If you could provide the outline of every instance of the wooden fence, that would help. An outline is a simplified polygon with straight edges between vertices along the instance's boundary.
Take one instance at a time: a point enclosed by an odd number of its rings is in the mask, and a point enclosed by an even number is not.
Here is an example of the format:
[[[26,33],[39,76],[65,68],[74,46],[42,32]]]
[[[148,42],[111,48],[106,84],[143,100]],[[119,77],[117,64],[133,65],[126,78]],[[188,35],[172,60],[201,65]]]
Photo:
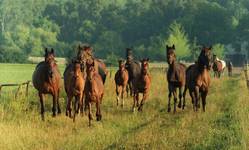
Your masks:
[[[26,86],[26,92],[25,93],[26,97],[28,97],[29,87],[29,86],[31,82],[32,81],[26,81],[26,82],[18,84],[14,83],[15,84],[0,84],[0,96],[1,98],[1,94],[3,87],[18,87],[16,92],[15,95],[15,99],[16,99],[19,93],[22,86]]]

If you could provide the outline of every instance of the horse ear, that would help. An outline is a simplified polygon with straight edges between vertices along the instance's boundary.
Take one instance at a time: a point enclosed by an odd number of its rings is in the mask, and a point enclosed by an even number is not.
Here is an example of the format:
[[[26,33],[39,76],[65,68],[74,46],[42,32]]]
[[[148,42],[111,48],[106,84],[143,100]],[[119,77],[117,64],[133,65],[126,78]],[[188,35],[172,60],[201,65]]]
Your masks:
[[[212,45],[210,45],[209,49],[211,50],[212,49]]]
[[[169,47],[167,44],[166,47],[167,51]]]
[[[53,55],[54,53],[54,49],[52,47],[51,52]]]
[[[172,48],[175,49],[175,45],[173,44]]]
[[[45,48],[45,55],[48,54],[48,48]]]
[[[149,61],[149,58],[145,59],[148,61]]]

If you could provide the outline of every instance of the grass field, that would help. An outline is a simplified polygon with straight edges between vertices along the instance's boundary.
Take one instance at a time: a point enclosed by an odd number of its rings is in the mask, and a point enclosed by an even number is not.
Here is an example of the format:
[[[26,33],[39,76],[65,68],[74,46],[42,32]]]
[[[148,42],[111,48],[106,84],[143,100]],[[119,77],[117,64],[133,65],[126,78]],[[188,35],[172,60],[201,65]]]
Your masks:
[[[20,93],[18,99],[14,99],[11,90],[2,93],[0,100],[0,149],[105,149],[164,149],[194,149],[198,150],[207,149],[213,150],[214,149],[249,149],[249,103],[248,98],[249,94],[244,77],[238,74],[231,78],[225,76],[220,79],[212,79],[212,85],[207,100],[207,110],[204,114],[201,110],[195,114],[192,109],[189,96],[187,99],[187,108],[183,111],[178,109],[176,114],[171,113],[167,113],[167,84],[164,71],[152,71],[152,87],[149,99],[145,105],[144,112],[140,113],[131,113],[132,98],[126,99],[126,103],[124,108],[116,107],[113,73],[111,79],[109,76],[105,88],[105,94],[102,106],[103,120],[100,122],[93,121],[93,126],[89,128],[87,116],[82,117],[78,116],[75,123],[70,119],[65,116],[65,96],[64,88],[60,96],[60,101],[63,109],[63,113],[55,118],[52,118],[51,113],[52,101],[50,96],[46,96],[46,111],[45,122],[42,122],[39,113],[40,107],[37,94],[33,88],[27,99],[23,93]],[[0,83],[22,82],[30,79],[35,65],[6,64],[0,64]]]

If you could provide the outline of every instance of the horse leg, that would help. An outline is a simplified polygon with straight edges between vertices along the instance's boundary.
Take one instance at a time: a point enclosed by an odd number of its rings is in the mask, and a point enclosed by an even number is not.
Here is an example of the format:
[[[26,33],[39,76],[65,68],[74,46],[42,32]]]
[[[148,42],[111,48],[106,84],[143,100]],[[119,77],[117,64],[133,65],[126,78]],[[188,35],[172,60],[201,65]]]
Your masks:
[[[194,101],[195,109],[193,110],[197,111],[198,110],[199,96],[199,87],[197,86],[195,86],[195,100]]]
[[[117,99],[116,97],[117,103],[117,107],[119,103],[120,91],[120,86],[118,85],[116,85],[116,91]]]
[[[44,120],[44,107],[43,98],[44,98],[42,93],[39,92],[40,101],[41,105],[41,116],[43,122]]]
[[[132,111],[135,112],[136,101],[137,93],[134,92],[133,99],[133,104]]]
[[[143,107],[144,104],[146,99],[147,99],[148,95],[148,92],[144,92],[146,93],[143,93],[143,97],[139,107],[138,110],[138,111],[142,111]]]
[[[169,91],[168,98],[168,112],[172,111],[171,110],[171,101],[172,93],[173,92]]]
[[[81,96],[79,103],[80,111],[82,117],[84,114],[84,95],[83,91],[81,95],[80,98]]]
[[[73,121],[74,123],[75,121],[76,114],[79,110],[79,106],[80,96],[75,96],[74,108]]]
[[[72,117],[71,112],[72,108],[71,110],[72,96],[70,95],[69,94],[68,98],[66,112],[66,116],[69,116],[71,118]]]
[[[182,87],[179,87],[179,99],[178,108],[181,108],[182,106]]]
[[[201,93],[202,101],[203,112],[205,112],[206,101],[206,97],[208,93],[208,91],[203,92]]]
[[[56,104],[58,96],[56,93],[54,94],[53,95],[53,100],[52,113],[52,117],[55,117],[56,115]]]
[[[183,94],[183,104],[182,109],[184,109],[186,104],[185,100],[187,89],[187,87],[185,86]]]
[[[91,126],[91,120],[93,120],[92,114],[91,110],[92,112],[91,104],[92,103],[88,101],[88,114],[89,122],[89,126]]]
[[[132,82],[129,82],[130,95],[131,97],[133,93],[133,91]]]
[[[101,115],[100,108],[100,104],[99,100],[97,100],[96,107],[96,115],[97,121],[100,121],[102,117]]]
[[[122,89],[121,94],[122,103],[121,106],[123,109],[124,105],[124,96],[125,90],[125,86],[122,86],[122,87],[121,91]]]
[[[57,101],[57,106],[58,112],[57,110],[58,114],[61,114],[61,111],[59,101],[59,96],[60,90],[58,88],[58,92],[57,96],[58,94]]]
[[[139,107],[139,93],[137,93],[136,98],[136,107]]]
[[[176,109],[177,99],[177,95],[176,90],[175,88],[173,92],[174,100],[174,113],[176,113]]]

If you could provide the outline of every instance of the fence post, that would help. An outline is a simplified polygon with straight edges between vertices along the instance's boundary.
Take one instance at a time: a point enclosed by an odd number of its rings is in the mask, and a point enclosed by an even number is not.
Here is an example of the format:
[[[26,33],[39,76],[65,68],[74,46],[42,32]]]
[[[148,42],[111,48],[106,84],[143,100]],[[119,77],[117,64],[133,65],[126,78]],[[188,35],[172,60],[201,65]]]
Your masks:
[[[17,91],[15,95],[15,99],[17,99],[18,94],[22,85],[20,84],[18,87]]]
[[[29,87],[30,81],[27,81],[26,86],[26,97],[28,98]]]

